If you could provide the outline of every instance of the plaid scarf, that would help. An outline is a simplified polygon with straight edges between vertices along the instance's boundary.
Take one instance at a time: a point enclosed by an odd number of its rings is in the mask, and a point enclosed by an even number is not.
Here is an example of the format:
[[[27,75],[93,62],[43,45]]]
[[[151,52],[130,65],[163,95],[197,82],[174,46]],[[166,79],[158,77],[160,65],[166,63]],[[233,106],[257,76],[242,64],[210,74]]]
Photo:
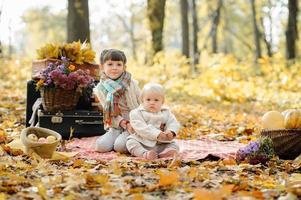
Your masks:
[[[127,72],[123,72],[123,73],[117,80],[113,80],[111,79],[103,72],[101,76],[101,83],[100,88],[102,92],[106,95],[106,101],[104,107],[104,123],[107,125],[112,125],[112,117],[115,117],[121,114],[120,107],[119,109],[118,102],[123,101],[124,101],[126,105],[126,99],[124,93],[127,87],[129,86],[131,78],[131,74]]]

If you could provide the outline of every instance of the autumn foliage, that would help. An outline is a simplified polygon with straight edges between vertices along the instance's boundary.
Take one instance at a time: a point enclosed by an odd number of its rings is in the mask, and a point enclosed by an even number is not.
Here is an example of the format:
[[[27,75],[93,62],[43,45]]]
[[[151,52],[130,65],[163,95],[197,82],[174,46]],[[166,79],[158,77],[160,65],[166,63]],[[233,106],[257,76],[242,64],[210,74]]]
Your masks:
[[[0,84],[0,145],[0,199],[95,199],[99,198],[144,199],[194,199],[198,200],[207,199],[275,199],[282,197],[293,199],[300,197],[300,179],[301,159],[291,160],[280,160],[276,157],[271,159],[266,165],[250,165],[246,163],[238,163],[233,159],[222,160],[212,157],[202,160],[185,162],[176,157],[172,160],[164,160],[149,162],[138,160],[132,160],[123,155],[119,155],[119,159],[108,162],[97,160],[72,158],[61,160],[44,160],[37,157],[27,156],[22,152],[8,148],[8,143],[19,137],[20,132],[24,128],[25,118],[26,92],[26,82],[30,77],[30,60],[0,60],[1,67],[0,72],[1,77]],[[260,120],[261,116],[268,110],[281,110],[300,107],[301,94],[299,90],[301,81],[301,65],[297,62],[288,67],[284,59],[275,54],[274,59],[262,58],[257,65],[249,60],[239,61],[230,56],[222,55],[209,56],[203,55],[200,64],[196,66],[197,71],[192,73],[188,60],[176,53],[166,54],[160,53],[156,55],[153,66],[147,66],[133,61],[128,64],[128,69],[139,82],[141,86],[148,81],[156,81],[161,83],[167,88],[167,104],[171,107],[182,126],[178,139],[198,139],[203,136],[222,141],[238,141],[245,144],[258,138],[262,127]]]

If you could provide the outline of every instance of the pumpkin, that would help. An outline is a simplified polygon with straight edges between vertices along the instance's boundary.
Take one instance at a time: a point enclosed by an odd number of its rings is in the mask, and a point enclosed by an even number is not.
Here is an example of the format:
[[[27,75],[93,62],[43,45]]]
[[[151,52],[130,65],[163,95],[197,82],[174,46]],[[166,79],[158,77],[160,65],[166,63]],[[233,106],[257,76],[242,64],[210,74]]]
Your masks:
[[[301,111],[296,109],[292,110],[291,110],[286,113],[285,118],[285,128],[290,129],[301,128]]]
[[[263,128],[266,129],[283,129],[285,128],[284,123],[284,117],[280,112],[276,111],[270,111],[266,113],[265,113],[262,118]]]
[[[284,117],[285,117],[287,113],[291,111],[296,110],[297,109],[288,109],[284,111],[281,113]]]

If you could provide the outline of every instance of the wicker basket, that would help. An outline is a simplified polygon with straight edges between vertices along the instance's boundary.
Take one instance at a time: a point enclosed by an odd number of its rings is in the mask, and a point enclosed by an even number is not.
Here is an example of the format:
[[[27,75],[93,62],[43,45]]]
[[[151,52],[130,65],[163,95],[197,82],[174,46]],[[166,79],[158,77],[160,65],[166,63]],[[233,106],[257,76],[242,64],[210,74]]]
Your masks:
[[[51,158],[57,146],[62,138],[60,134],[52,130],[44,128],[36,127],[30,127],[23,129],[20,136],[21,140],[25,147],[25,152],[29,154],[33,152],[37,153],[40,157],[45,158]],[[53,142],[49,143],[45,143],[35,142],[29,139],[28,138],[27,136],[32,133],[38,136],[39,137],[46,137],[51,135],[56,137],[57,139]]]
[[[40,91],[42,99],[42,101],[43,109],[47,111],[56,111],[73,110],[76,106],[78,102],[80,97],[80,93],[74,90],[65,90],[58,88],[41,88]]]
[[[301,153],[301,129],[281,129],[277,130],[262,130],[261,133],[262,136],[266,136],[271,138],[273,142],[273,146],[276,153],[281,159],[294,159],[300,155]]]

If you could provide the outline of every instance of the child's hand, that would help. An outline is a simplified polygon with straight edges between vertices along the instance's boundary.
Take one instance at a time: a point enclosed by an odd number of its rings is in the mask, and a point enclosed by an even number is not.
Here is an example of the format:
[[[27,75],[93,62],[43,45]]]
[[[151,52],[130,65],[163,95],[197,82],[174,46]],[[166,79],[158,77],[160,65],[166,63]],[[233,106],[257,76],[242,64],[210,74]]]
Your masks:
[[[173,133],[170,131],[166,131],[167,140],[171,141],[174,137]]]
[[[161,132],[158,136],[158,140],[165,141],[166,139],[166,134],[163,132]]]
[[[120,121],[119,126],[124,129],[126,130],[127,128],[127,124],[130,123],[126,120],[124,119]]]
[[[126,125],[126,129],[130,134],[134,134],[135,132],[133,128],[130,123],[127,123]]]
[[[167,141],[168,140],[167,135],[165,132],[161,132],[158,137],[157,137],[159,141]]]

